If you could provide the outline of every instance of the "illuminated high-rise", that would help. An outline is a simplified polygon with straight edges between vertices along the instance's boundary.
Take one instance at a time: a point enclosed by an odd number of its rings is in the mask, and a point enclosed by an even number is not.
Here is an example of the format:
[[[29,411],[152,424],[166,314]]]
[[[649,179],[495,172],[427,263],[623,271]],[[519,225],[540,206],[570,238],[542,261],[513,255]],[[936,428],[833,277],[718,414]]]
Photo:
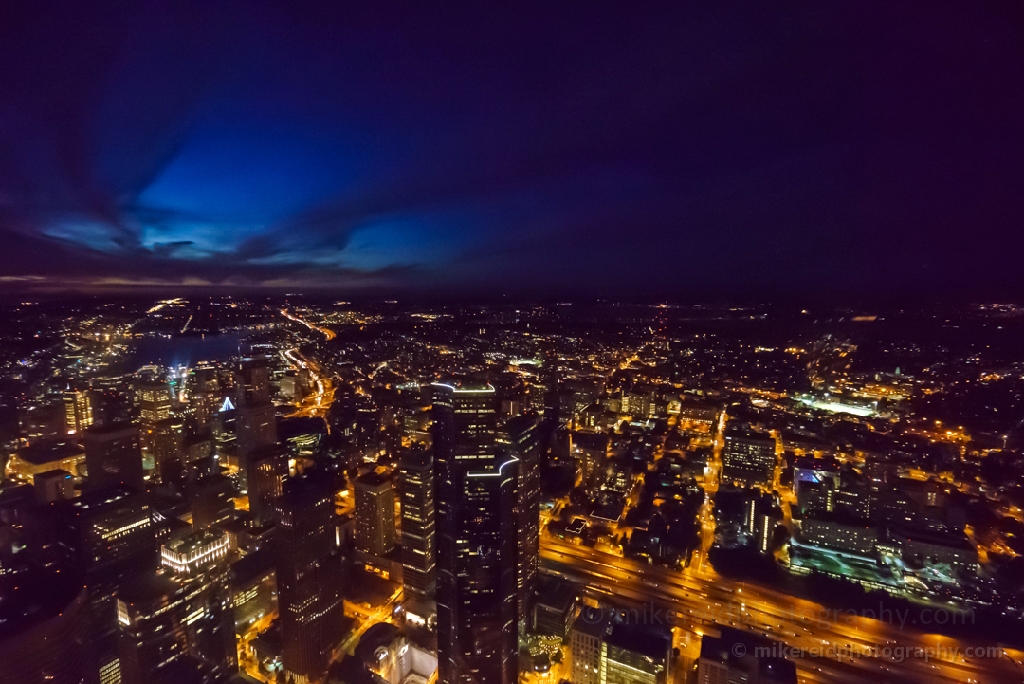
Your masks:
[[[64,393],[65,426],[68,434],[81,434],[85,429],[93,424],[92,405],[91,397],[88,392],[69,388]]]
[[[248,478],[252,470],[248,463],[251,456],[265,453],[276,445],[278,440],[275,407],[270,400],[269,387],[269,370],[264,360],[245,359],[239,364],[235,374],[235,406],[236,438],[243,489],[248,490]]]
[[[167,671],[171,664],[175,663],[207,681],[220,681],[237,669],[234,623],[228,576],[227,558],[229,542],[227,534],[204,531],[174,540],[161,548],[161,571],[137,578],[122,588],[118,595],[118,613],[121,684],[146,684]]]
[[[725,432],[725,443],[722,452],[722,478],[728,480],[735,480],[749,485],[770,483],[773,477],[777,459],[776,454],[776,442],[770,435],[740,428],[736,429],[731,428]]]
[[[506,450],[519,461],[516,503],[516,526],[518,534],[517,582],[518,614],[520,622],[526,619],[528,601],[534,590],[539,570],[539,515],[540,481],[539,465],[540,457],[540,421],[537,415],[522,415],[510,419],[499,432],[499,440]]]
[[[22,582],[17,593],[4,598],[3,623],[0,627],[0,659],[3,681],[22,684],[92,684],[98,680],[98,667],[91,647],[88,592],[69,572],[44,577],[36,575]]]
[[[162,483],[176,482],[182,478],[184,474],[183,450],[184,432],[184,423],[180,418],[170,417],[159,421],[152,425],[144,427],[154,464],[154,475]]]
[[[170,416],[172,407],[172,397],[170,387],[166,382],[141,382],[136,388],[136,395],[139,411],[140,420],[145,425],[151,425]]]
[[[223,404],[223,397],[216,368],[208,365],[200,365],[191,369],[188,385],[189,389],[189,403],[192,415],[197,425],[201,427],[209,426],[213,421],[214,417]]]
[[[361,551],[377,558],[382,558],[391,552],[395,544],[394,489],[393,481],[390,475],[385,473],[371,472],[358,477],[355,482],[356,547]]]
[[[400,455],[397,469],[401,502],[403,583],[406,600],[423,603],[434,600],[436,588],[436,526],[434,480],[434,461],[431,451],[421,448],[404,450]]]
[[[438,545],[437,618],[439,681],[448,684],[514,684],[517,680],[517,583],[515,511],[518,463],[514,457],[500,454],[496,437],[497,404],[494,388],[487,384],[456,382],[433,384],[434,447]]]

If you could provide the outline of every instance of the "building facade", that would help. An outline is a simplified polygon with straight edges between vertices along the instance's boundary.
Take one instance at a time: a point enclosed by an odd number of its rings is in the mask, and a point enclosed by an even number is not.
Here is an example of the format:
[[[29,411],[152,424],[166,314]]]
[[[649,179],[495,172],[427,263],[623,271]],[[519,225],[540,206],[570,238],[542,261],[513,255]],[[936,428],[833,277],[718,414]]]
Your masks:
[[[518,533],[517,584],[517,608],[520,622],[524,621],[528,613],[528,602],[534,591],[539,571],[540,428],[539,416],[533,415],[524,415],[513,418],[507,422],[499,434],[501,442],[508,452],[519,461],[518,468],[516,508],[516,525]]]
[[[355,539],[357,548],[365,553],[380,558],[389,554],[395,546],[395,520],[394,513],[395,501],[393,481],[390,475],[385,473],[371,472],[358,477],[355,482],[355,503],[356,525]]]
[[[300,684],[318,680],[326,670],[333,650],[342,637],[343,619],[343,577],[342,558],[335,542],[333,518],[334,502],[328,479],[324,473],[313,471],[286,482],[283,495],[274,502],[275,516],[280,529],[276,542],[277,576],[283,643],[282,661],[286,674]]]
[[[435,383],[433,387],[434,442],[438,540],[437,630],[438,634],[439,681],[449,684],[514,684],[517,680],[517,581],[515,516],[518,463],[513,457],[499,457],[496,435],[497,406],[494,388],[484,383]]]
[[[436,589],[436,526],[433,469],[434,465],[432,453],[424,449],[409,449],[401,453],[398,466],[399,488],[401,500],[403,581],[406,599],[423,603],[434,601]]]

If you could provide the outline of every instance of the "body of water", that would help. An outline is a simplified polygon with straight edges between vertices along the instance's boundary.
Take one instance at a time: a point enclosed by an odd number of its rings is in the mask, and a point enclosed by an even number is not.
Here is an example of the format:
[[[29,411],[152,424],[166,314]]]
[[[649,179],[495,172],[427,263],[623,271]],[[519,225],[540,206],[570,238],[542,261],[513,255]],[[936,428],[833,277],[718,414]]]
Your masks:
[[[201,361],[223,361],[239,355],[239,346],[247,335],[242,332],[223,333],[192,336],[188,335],[168,337],[147,337],[136,340],[133,352],[128,358],[128,369],[133,371],[147,364],[157,364],[167,366],[177,366],[183,364],[191,367]]]

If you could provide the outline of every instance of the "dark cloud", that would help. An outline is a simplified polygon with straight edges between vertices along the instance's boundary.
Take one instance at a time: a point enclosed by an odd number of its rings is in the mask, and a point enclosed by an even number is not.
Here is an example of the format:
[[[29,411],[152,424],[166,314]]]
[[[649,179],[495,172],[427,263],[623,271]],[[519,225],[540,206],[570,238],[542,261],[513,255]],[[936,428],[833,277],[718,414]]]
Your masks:
[[[432,8],[388,5],[143,3],[106,8],[72,4],[56,14],[39,5],[0,8],[0,238],[8,258],[0,262],[0,282],[11,288],[75,286],[385,287],[446,290],[459,287],[667,298],[748,293],[763,296],[827,290],[838,295],[1016,296],[1024,199],[1024,33],[1019,15],[1000,3],[902,5],[878,2],[736,7],[711,3],[665,8],[545,6]]]

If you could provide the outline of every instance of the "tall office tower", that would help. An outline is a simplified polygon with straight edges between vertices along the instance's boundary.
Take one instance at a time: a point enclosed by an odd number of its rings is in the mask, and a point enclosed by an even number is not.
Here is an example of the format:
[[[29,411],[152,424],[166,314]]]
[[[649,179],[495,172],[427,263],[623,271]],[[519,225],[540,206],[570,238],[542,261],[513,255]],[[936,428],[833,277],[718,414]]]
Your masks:
[[[148,381],[139,384],[136,388],[136,396],[138,404],[140,421],[146,425],[151,425],[159,421],[170,417],[172,405],[172,398],[170,386],[163,382]]]
[[[761,484],[771,484],[777,462],[775,439],[768,434],[742,429],[729,429],[725,435],[725,443],[722,453],[723,470],[722,477],[728,480],[737,480],[748,485]]]
[[[170,542],[161,548],[162,570],[131,582],[118,593],[118,611],[121,684],[144,684],[165,679],[184,671],[205,681],[220,681],[237,669],[234,624],[229,584],[227,559],[229,540],[227,533],[204,531]]]
[[[64,556],[63,564],[72,571],[83,574],[88,592],[93,651],[97,657],[100,684],[110,684],[118,679],[117,618],[116,598],[119,588],[133,578],[152,571],[156,561],[155,538],[146,496],[123,486],[100,491],[89,492],[76,499],[55,504],[57,543]]]
[[[540,419],[535,413],[515,417],[507,422],[499,434],[499,442],[519,461],[518,472],[516,512],[516,525],[518,532],[517,587],[518,597],[517,602],[518,618],[521,623],[525,621],[528,609],[527,602],[533,593],[539,571],[539,532],[540,466]]]
[[[393,481],[390,475],[385,473],[369,472],[355,479],[356,548],[363,552],[379,558],[383,557],[391,552],[395,544],[394,492]]]
[[[260,358],[245,358],[238,364],[235,374],[235,385],[236,407],[240,405],[258,405],[270,403],[270,370],[266,359]]]
[[[265,447],[276,445],[277,441],[276,416],[274,405],[268,404],[254,406],[244,405],[235,408],[237,442],[240,455],[247,455]]]
[[[336,544],[333,495],[328,474],[314,469],[285,482],[283,495],[273,503],[279,528],[276,546],[278,591],[283,643],[282,659],[285,673],[299,684],[305,684],[318,678],[326,671],[333,649],[341,639],[343,627],[342,558]]]
[[[92,405],[91,398],[88,392],[74,389],[68,387],[63,396],[65,416],[65,425],[67,434],[81,434],[85,429],[93,424]]]
[[[143,467],[138,426],[128,423],[120,423],[97,427],[86,429],[82,440],[85,452],[85,461],[87,473],[86,488],[92,491],[101,490],[120,485],[125,485],[139,491],[144,491],[145,487]]]
[[[184,423],[180,418],[170,417],[159,421],[152,425],[143,427],[147,434],[147,439],[154,462],[154,474],[161,483],[177,482],[184,476],[183,444],[184,440]]]
[[[191,368],[188,386],[189,405],[197,425],[201,427],[207,427],[213,422],[213,418],[222,406],[223,398],[217,371],[215,367],[203,365]]]
[[[125,422],[132,422],[136,416],[130,397],[110,388],[104,389],[92,389],[90,395],[92,404],[93,426],[105,426]]]
[[[251,550],[231,564],[230,578],[236,633],[241,634],[246,632],[253,623],[272,613],[278,613],[277,571],[273,550],[269,547],[256,550]]]
[[[436,530],[433,471],[434,467],[433,457],[430,451],[421,448],[404,450],[399,456],[398,471],[401,505],[403,581],[405,597],[412,602],[426,603],[434,600],[436,588]],[[421,606],[413,610],[419,614],[424,610]]]
[[[259,526],[273,521],[273,503],[276,498],[282,495],[284,482],[288,473],[288,459],[286,451],[275,444],[259,448],[249,453],[245,461],[249,509],[253,519]]]
[[[261,452],[277,444],[277,431],[275,407],[270,401],[269,384],[269,367],[264,359],[245,359],[237,367],[235,377],[235,414],[237,443],[243,489],[248,490],[248,477],[250,470],[248,463],[250,455]]]
[[[884,490],[890,488],[899,481],[899,467],[897,463],[889,461],[885,456],[870,456],[866,462],[864,472],[867,478],[869,488],[875,491]]]
[[[607,615],[607,609],[585,607],[571,629],[572,682],[582,684],[672,684],[672,631],[664,625],[644,625],[628,620],[628,615]]]
[[[150,455],[154,447],[153,441],[156,424],[171,417],[172,401],[172,395],[170,385],[166,383],[153,380],[154,381],[143,381],[135,387],[135,394],[139,412],[140,434],[140,448]]]
[[[433,387],[434,446],[438,544],[437,624],[439,681],[445,684],[512,684],[517,681],[516,572],[515,489],[518,468],[514,456],[499,456],[496,435],[497,406],[494,388],[486,383],[435,383]]]
[[[220,473],[207,473],[189,482],[186,488],[192,514],[192,525],[195,530],[201,530],[230,521],[234,516],[235,510],[232,499],[235,495],[234,489],[229,478]]]

